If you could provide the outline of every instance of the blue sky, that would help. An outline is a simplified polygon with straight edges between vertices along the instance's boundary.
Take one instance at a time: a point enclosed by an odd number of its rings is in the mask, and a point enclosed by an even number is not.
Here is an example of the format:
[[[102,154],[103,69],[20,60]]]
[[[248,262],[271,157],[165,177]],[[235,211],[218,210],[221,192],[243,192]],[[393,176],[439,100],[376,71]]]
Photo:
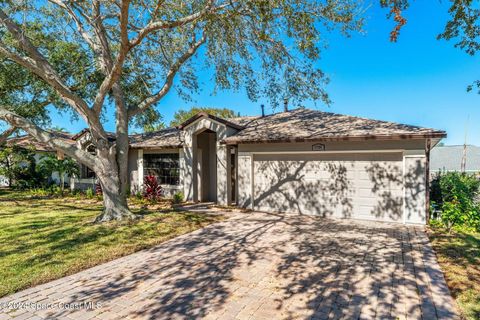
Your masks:
[[[364,34],[355,34],[350,39],[334,34],[328,36],[329,47],[323,52],[319,65],[329,76],[330,84],[326,87],[334,104],[329,106],[308,101],[303,104],[307,107],[333,112],[404,123],[446,130],[449,137],[443,141],[447,144],[463,144],[466,126],[468,121],[468,143],[480,145],[480,96],[475,92],[466,93],[466,86],[480,78],[480,58],[470,56],[458,49],[454,48],[454,43],[436,39],[436,35],[441,32],[448,18],[448,1],[414,1],[405,15],[408,20],[407,25],[403,28],[397,43],[389,43],[389,33],[394,23],[386,19],[386,11],[378,7],[378,1],[372,0],[372,7],[366,12],[367,18]],[[173,91],[159,106],[167,124],[176,110],[193,106],[229,107],[245,115],[259,115],[262,101],[250,102],[244,93],[221,92],[215,96],[210,95],[208,82],[201,94],[194,96],[194,102],[187,103],[178,98]],[[64,117],[53,114],[53,125],[61,126],[73,132],[80,130],[84,125],[81,121],[70,123]],[[111,121],[106,124],[108,130],[114,130],[114,123]],[[273,111],[267,105],[267,112]]]

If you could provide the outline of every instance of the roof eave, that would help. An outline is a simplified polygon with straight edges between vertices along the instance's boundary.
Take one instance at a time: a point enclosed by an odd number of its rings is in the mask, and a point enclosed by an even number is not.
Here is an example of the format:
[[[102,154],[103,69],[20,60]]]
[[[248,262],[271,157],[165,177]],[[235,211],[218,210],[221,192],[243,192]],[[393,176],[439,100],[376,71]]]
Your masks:
[[[228,145],[246,144],[265,143],[280,143],[303,142],[311,142],[334,141],[354,141],[377,140],[395,140],[418,139],[444,138],[448,135],[443,131],[439,131],[435,132],[420,134],[408,134],[386,135],[374,135],[352,136],[321,137],[309,138],[294,138],[272,139],[236,139],[233,137],[229,139],[220,141],[220,143]]]
[[[219,117],[214,116],[209,114],[205,112],[200,112],[190,118],[178,126],[176,126],[177,129],[182,130],[186,127],[198,120],[204,117],[209,118],[213,120],[233,128],[238,130],[242,130],[246,128],[244,127]]]
[[[130,148],[133,149],[144,149],[149,150],[156,149],[154,150],[163,149],[174,149],[181,148],[184,146],[181,144],[176,144],[174,145],[155,146],[141,145],[130,145]]]

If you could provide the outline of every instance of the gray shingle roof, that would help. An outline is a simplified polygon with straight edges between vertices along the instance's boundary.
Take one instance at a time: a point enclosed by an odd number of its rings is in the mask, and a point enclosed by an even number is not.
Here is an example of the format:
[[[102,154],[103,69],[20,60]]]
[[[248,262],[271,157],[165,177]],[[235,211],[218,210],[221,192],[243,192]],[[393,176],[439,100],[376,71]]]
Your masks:
[[[181,131],[176,128],[169,128],[158,131],[149,133],[137,134],[129,136],[130,143],[130,147],[135,148],[176,148],[181,146],[182,144],[180,136]]]
[[[6,146],[15,146],[23,148],[32,148],[37,151],[44,152],[54,152],[55,150],[43,143],[39,142],[32,137],[28,135],[20,135],[22,136],[13,137],[9,138],[6,142]],[[56,132],[54,131],[50,133],[65,141],[65,142],[73,144],[72,135],[68,133],[64,132]]]
[[[313,110],[302,108],[291,110],[291,111],[273,114],[262,117],[251,118],[245,125],[245,129],[232,136],[226,138],[224,142],[228,144],[262,142],[299,141],[305,141],[327,139],[362,138],[404,138],[427,137],[442,137],[446,136],[445,132],[437,130],[426,128],[389,122]],[[234,118],[229,121],[235,121]]]
[[[446,136],[445,132],[432,129],[383,121],[300,108],[285,112],[264,116],[250,116],[233,118],[223,121],[228,125],[233,126],[239,130],[235,135],[226,138],[223,142],[230,144],[265,142],[309,141],[335,139],[339,140],[356,138],[367,139],[385,139],[420,138],[433,137],[440,138]],[[135,148],[177,148],[182,146],[181,128],[168,128],[155,132],[129,135],[130,147]],[[78,134],[71,137],[72,141],[88,130],[83,130]],[[108,135],[113,141],[115,137],[113,133]]]
[[[443,170],[450,171],[461,171],[461,164],[463,153],[463,145],[454,145],[452,146],[437,146],[431,150],[430,159],[430,169],[433,171],[439,171]],[[466,171],[480,171],[480,147],[471,145],[467,145],[466,160]]]
[[[135,148],[179,148],[182,144],[180,130],[176,128],[169,128],[161,130],[155,132],[139,134],[130,135],[130,147]],[[245,126],[252,121],[258,118],[258,116],[246,116],[244,117],[238,117],[227,119],[227,121],[240,126]]]

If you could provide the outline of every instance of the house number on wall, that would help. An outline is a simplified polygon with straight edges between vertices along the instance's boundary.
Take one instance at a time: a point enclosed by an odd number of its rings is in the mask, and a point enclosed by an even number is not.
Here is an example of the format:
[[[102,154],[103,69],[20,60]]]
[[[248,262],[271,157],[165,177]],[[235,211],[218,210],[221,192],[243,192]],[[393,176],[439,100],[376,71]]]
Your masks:
[[[312,151],[325,151],[325,145],[323,144],[317,143],[319,144],[313,144],[312,147]]]

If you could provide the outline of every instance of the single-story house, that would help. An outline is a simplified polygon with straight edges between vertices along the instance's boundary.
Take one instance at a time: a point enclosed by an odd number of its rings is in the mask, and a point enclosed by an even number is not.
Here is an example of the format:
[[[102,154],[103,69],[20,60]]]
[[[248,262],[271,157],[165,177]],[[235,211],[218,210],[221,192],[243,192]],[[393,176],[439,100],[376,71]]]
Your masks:
[[[448,146],[437,146],[431,150],[430,170],[433,175],[438,172],[447,171],[445,172],[454,171],[460,172],[463,170],[468,173],[480,173],[480,147],[472,145],[452,145]],[[464,162],[464,168],[462,168],[462,162]]]
[[[144,134],[130,135],[129,168],[131,191],[141,190],[145,175],[155,175],[168,193],[182,192],[187,201],[200,202],[215,202],[222,205],[233,205],[254,210],[319,215],[325,217],[363,219],[404,223],[425,224],[427,220],[429,152],[447,134],[443,131],[300,108],[269,115],[223,119],[204,113],[199,113],[177,127]],[[93,152],[95,148],[90,142],[88,130],[84,130],[73,137],[76,143]]]

